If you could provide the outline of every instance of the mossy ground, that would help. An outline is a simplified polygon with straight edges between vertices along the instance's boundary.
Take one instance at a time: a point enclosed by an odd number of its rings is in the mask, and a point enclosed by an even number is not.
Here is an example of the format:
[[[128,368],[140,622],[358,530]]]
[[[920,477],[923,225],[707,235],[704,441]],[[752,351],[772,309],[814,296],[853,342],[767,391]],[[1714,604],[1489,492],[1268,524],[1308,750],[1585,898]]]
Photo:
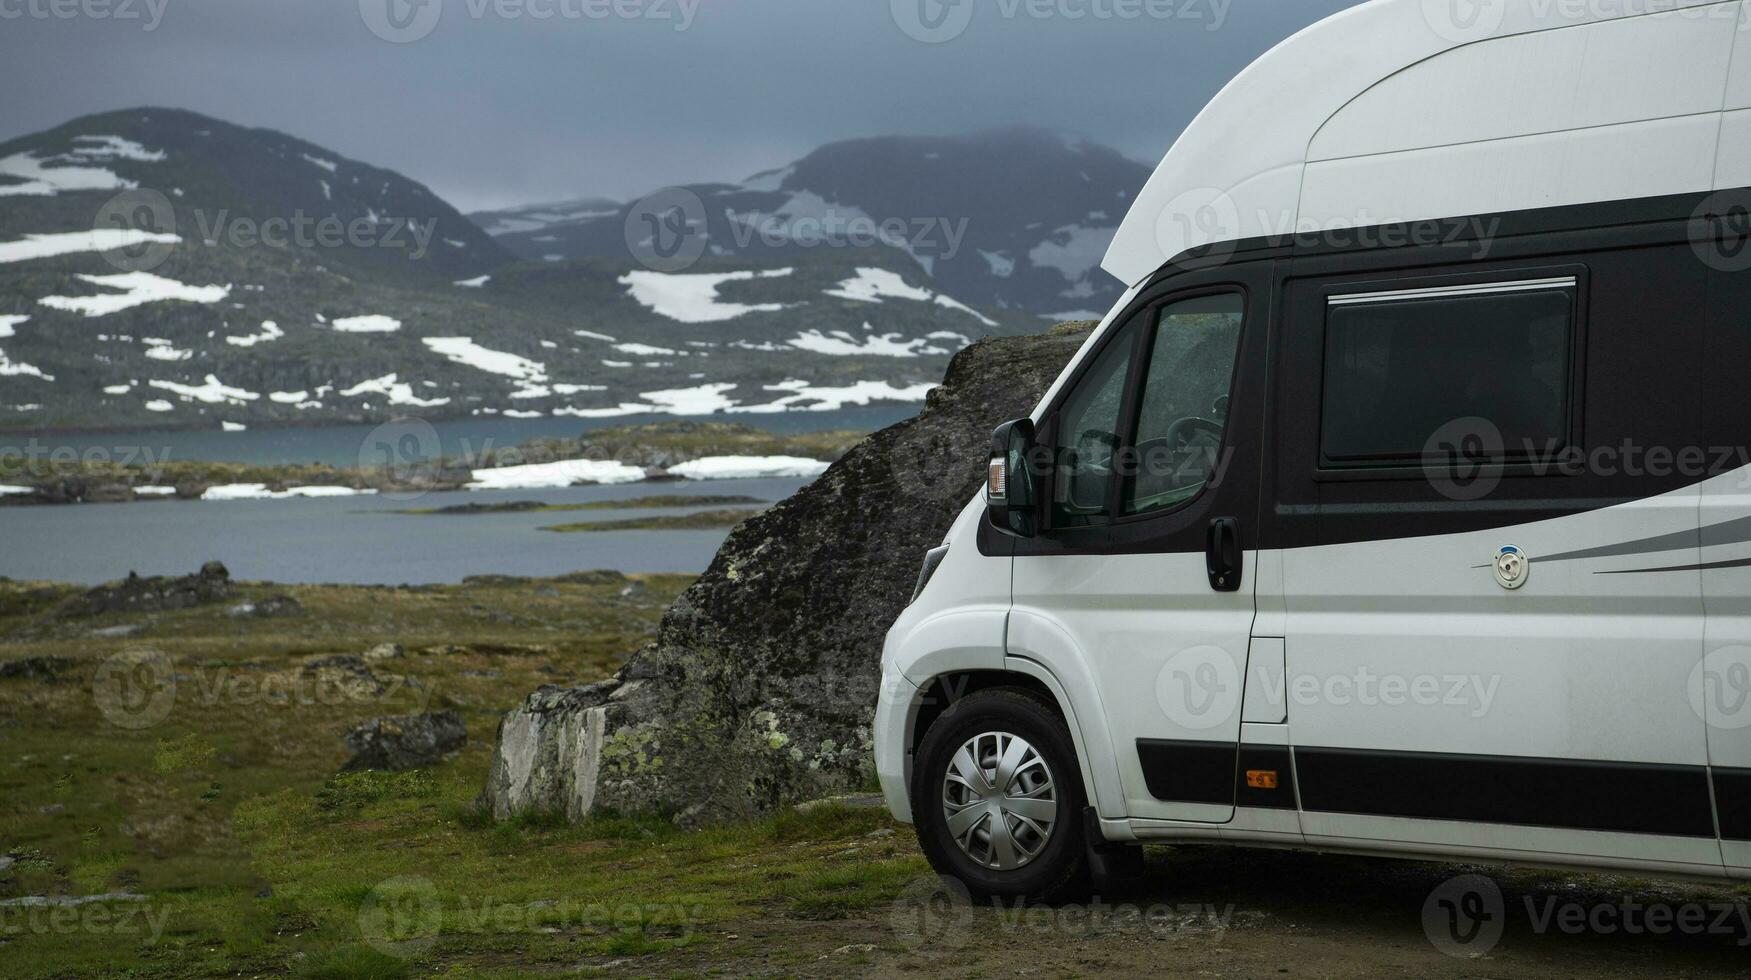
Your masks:
[[[650,636],[663,609],[689,578],[588,573],[545,581],[486,576],[461,586],[406,588],[241,585],[237,602],[288,593],[305,607],[295,619],[231,618],[223,605],[132,618],[62,619],[54,612],[73,588],[0,582],[0,661],[40,657],[61,676],[0,678],[0,857],[0,903],[26,896],[140,895],[57,909],[0,906],[0,977],[200,977],[224,975],[338,978],[582,976],[911,976],[1538,977],[1744,976],[1744,931],[1640,935],[1538,928],[1532,911],[1548,906],[1746,908],[1751,888],[1222,848],[1151,849],[1149,879],[1098,904],[1028,909],[975,909],[930,899],[931,878],[910,833],[877,810],[828,805],[739,826],[684,832],[663,819],[602,817],[578,827],[538,816],[495,825],[473,806],[486,774],[498,714],[539,684],[595,681]],[[470,731],[467,750],[429,771],[335,775],[345,755],[340,737],[359,720],[425,708],[460,711]],[[1507,932],[1485,959],[1453,959],[1430,943],[1424,903],[1455,874],[1491,874],[1504,892]],[[114,653],[156,649],[174,665],[174,702],[158,715],[127,695],[127,678],[102,674]],[[385,691],[314,681],[299,670],[305,658],[354,653],[391,641],[406,653],[371,663]],[[143,625],[129,638],[92,636],[93,629]]]
[[[0,874],[0,899],[126,892],[146,896],[54,910],[0,907],[0,974],[7,976],[203,976],[233,973],[332,977],[465,976],[563,972],[659,956],[680,967],[739,955],[749,945],[727,937],[736,922],[773,914],[801,922],[886,902],[923,869],[912,843],[879,811],[827,808],[740,827],[683,834],[662,820],[605,819],[574,828],[536,818],[495,826],[472,805],[486,775],[498,714],[542,683],[580,683],[602,678],[651,635],[663,608],[691,580],[687,576],[583,576],[554,580],[484,579],[465,586],[390,588],[243,586],[237,601],[287,593],[304,605],[304,616],[285,619],[234,618],[221,605],[153,615],[58,621],[51,612],[72,588],[0,582],[0,660],[52,656],[73,660],[57,680],[0,679],[0,853],[14,859]],[[467,751],[428,772],[335,774],[346,754],[340,738],[353,724],[378,715],[442,709],[462,712],[470,732]],[[157,713],[103,712],[98,694],[116,690],[105,665],[111,654],[144,648],[160,652],[174,664],[174,704],[153,725],[126,728]],[[298,665],[311,655],[356,654],[387,641],[403,645],[405,655],[371,664],[388,689],[376,696],[302,676]],[[144,623],[144,631],[128,638],[93,638],[90,630]]]

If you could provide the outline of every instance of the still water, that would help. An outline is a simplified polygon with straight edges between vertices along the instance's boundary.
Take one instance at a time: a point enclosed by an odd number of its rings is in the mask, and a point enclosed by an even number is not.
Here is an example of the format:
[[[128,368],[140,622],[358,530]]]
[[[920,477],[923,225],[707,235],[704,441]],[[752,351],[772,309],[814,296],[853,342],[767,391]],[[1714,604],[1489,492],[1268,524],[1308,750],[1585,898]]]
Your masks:
[[[188,575],[209,559],[224,561],[234,578],[292,583],[407,584],[455,583],[470,575],[550,576],[596,568],[632,572],[703,572],[729,529],[560,533],[539,530],[540,526],[687,513],[686,507],[657,511],[628,508],[564,512],[506,513],[452,516],[398,514],[394,511],[518,500],[535,500],[555,504],[618,500],[651,495],[745,495],[770,503],[786,498],[807,482],[796,478],[573,487],[561,489],[430,493],[411,500],[373,497],[219,501],[160,501],[62,506],[0,507],[0,576],[24,580],[52,580],[93,584],[122,577],[132,570],[144,575]]]

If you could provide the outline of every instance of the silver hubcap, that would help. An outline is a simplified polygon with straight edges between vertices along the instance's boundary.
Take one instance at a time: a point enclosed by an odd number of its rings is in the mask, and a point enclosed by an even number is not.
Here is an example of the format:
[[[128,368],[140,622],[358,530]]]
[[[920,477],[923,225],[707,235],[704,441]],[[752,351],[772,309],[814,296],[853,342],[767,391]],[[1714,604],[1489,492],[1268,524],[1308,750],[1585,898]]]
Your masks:
[[[1058,814],[1053,776],[1043,757],[1028,741],[1008,733],[992,732],[970,738],[951,758],[944,776],[943,807],[947,828],[959,847],[977,864],[1000,871],[1019,868],[1038,856],[1048,843]]]

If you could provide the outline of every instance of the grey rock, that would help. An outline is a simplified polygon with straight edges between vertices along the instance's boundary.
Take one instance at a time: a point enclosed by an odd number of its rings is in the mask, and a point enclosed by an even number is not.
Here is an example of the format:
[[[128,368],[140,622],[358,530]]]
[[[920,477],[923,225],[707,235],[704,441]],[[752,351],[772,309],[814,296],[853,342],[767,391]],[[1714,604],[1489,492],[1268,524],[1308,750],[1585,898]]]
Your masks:
[[[530,810],[562,813],[575,821],[598,810],[669,815],[684,825],[748,818],[806,800],[852,792],[874,776],[870,737],[883,636],[911,596],[923,552],[937,544],[981,482],[994,426],[1027,413],[1085,339],[1089,325],[1083,322],[1034,336],[983,340],[957,355],[919,416],[868,437],[805,489],[733,530],[705,574],[666,611],[655,642],[633,656],[613,680],[577,689],[541,688],[503,718],[482,801],[500,820]]]
[[[77,896],[26,896],[10,899],[0,900],[0,907],[46,908],[51,907],[74,907],[103,902],[146,902],[146,896],[130,892],[112,892],[93,895]]]
[[[69,658],[54,656],[38,656],[0,662],[0,679],[31,679],[52,681],[58,679],[60,674],[75,667],[75,662]]]
[[[179,577],[142,577],[133,571],[123,580],[95,587],[81,596],[69,600],[58,613],[62,619],[96,616],[112,612],[152,612],[174,610],[230,600],[233,591],[228,569],[219,561],[205,563],[197,574]]]
[[[124,638],[133,636],[143,631],[144,627],[140,624],[120,624],[120,625],[98,628],[89,631],[90,636],[100,638]]]
[[[460,715],[452,711],[438,713],[386,717],[375,719],[356,728],[345,737],[345,743],[352,756],[344,766],[343,770],[376,770],[397,771],[434,766],[461,751],[466,746],[466,728]]]

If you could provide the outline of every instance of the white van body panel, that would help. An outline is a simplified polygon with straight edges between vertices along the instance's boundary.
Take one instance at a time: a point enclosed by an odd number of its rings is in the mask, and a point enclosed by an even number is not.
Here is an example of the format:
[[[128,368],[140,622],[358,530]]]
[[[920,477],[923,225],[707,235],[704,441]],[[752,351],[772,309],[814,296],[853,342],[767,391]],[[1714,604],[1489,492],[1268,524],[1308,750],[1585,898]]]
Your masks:
[[[1138,283],[1181,252],[1222,242],[1293,233],[1649,196],[1648,176],[1675,193],[1741,185],[1743,179],[1717,185],[1713,165],[1729,73],[1737,93],[1751,89],[1737,28],[1742,14],[1738,0],[1577,5],[1521,2],[1476,5],[1476,23],[1455,26],[1442,16],[1465,5],[1406,0],[1373,0],[1312,25],[1273,48],[1233,80],[1188,126],[1134,202],[1102,264],[1125,283]],[[1637,125],[1689,115],[1704,116],[1690,124]],[[1621,134],[1586,134],[1589,128],[1620,126]],[[1662,172],[1662,162],[1681,164],[1677,172]]]

